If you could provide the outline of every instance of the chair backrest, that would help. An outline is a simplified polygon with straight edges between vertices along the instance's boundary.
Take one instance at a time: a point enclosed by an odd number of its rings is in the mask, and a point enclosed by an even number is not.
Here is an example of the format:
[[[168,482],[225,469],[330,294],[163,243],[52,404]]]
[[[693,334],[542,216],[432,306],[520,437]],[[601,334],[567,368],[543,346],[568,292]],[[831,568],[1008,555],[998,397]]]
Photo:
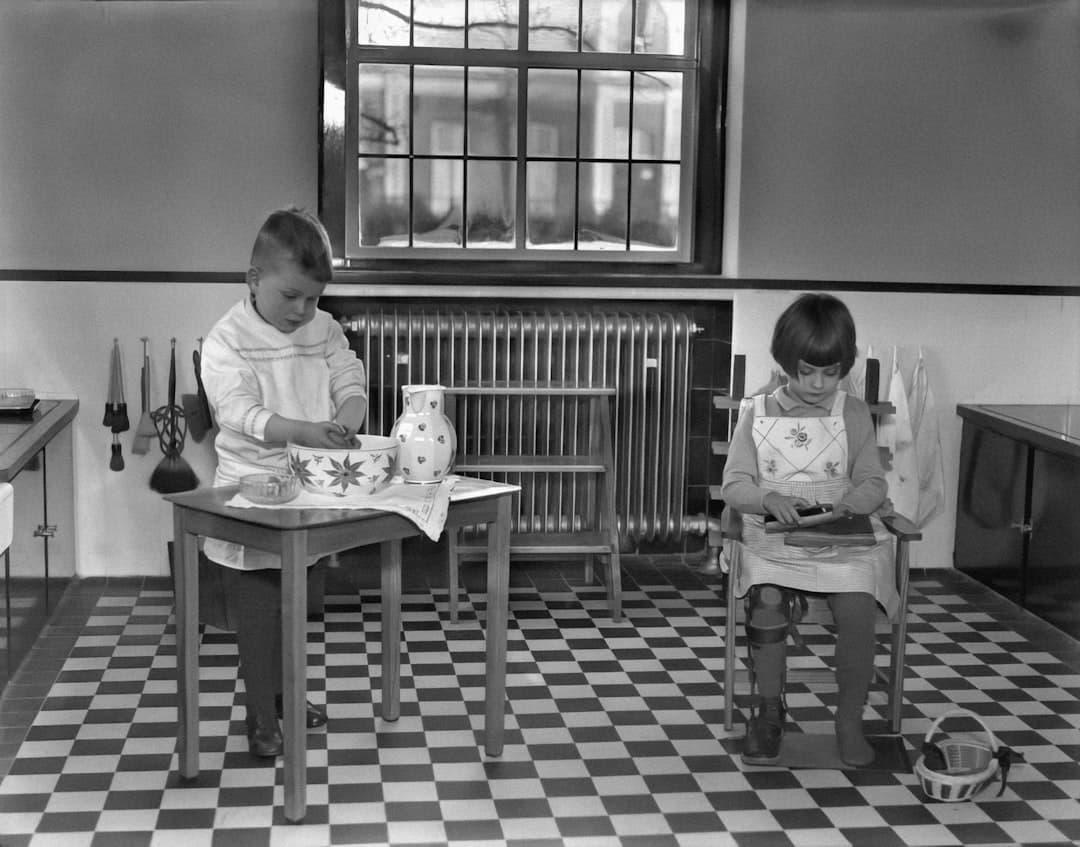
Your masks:
[[[879,401],[880,371],[880,362],[875,358],[867,358],[865,362],[865,368],[863,374],[863,398],[870,408],[872,418],[876,427],[881,416],[895,413],[895,408],[889,401]],[[745,389],[746,355],[738,354],[732,357],[732,376],[729,394],[732,409],[738,409],[740,401],[748,400]],[[774,370],[768,383],[750,394],[772,391],[787,379],[779,370]]]
[[[10,483],[0,482],[0,553],[6,551],[11,545],[13,538],[14,508],[14,489]]]

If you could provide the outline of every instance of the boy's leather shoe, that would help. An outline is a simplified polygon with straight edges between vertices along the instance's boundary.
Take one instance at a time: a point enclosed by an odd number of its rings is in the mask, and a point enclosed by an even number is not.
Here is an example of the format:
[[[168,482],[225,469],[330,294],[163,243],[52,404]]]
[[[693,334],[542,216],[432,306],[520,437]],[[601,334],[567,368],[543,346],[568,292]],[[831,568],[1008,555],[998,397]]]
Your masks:
[[[247,717],[247,731],[250,753],[255,756],[265,758],[272,758],[283,754],[283,738],[280,729],[276,724],[271,728],[262,727],[253,715]]]
[[[775,765],[780,759],[780,750],[784,732],[785,709],[780,698],[763,698],[748,722],[742,757],[744,763],[756,765]]]
[[[323,726],[328,722],[327,710],[307,701],[305,722],[308,729],[313,729]],[[277,695],[275,699],[276,712],[279,719],[283,718],[283,699],[282,695]]]

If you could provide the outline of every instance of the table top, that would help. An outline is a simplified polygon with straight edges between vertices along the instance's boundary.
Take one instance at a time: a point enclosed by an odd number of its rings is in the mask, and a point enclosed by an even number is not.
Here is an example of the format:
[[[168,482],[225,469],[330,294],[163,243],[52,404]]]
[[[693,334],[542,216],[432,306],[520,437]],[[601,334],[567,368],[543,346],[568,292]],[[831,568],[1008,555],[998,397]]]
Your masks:
[[[32,411],[16,413],[6,411],[0,414],[0,481],[9,482],[60,430],[74,419],[79,405],[78,399],[39,399]]]
[[[957,406],[957,412],[961,417],[1026,443],[1066,455],[1080,455],[1080,405],[1066,404],[963,404]]]
[[[205,487],[186,492],[164,495],[164,499],[178,506],[234,520],[274,529],[311,529],[364,520],[372,520],[384,517],[388,514],[379,509],[243,508],[227,506],[228,501],[239,492],[239,485],[215,487]],[[459,504],[484,501],[514,493],[516,487],[498,483],[485,484],[483,480],[470,480],[470,491],[466,500],[451,498],[451,508]]]

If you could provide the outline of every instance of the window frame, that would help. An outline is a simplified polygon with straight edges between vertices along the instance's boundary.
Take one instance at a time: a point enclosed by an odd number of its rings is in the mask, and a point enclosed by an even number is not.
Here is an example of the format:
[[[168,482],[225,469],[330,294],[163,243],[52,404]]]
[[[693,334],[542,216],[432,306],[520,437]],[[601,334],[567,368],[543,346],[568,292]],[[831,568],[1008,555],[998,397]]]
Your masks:
[[[669,277],[719,273],[723,201],[722,115],[728,14],[727,2],[688,0],[696,20],[696,32],[687,27],[687,56],[679,57],[632,54],[621,55],[547,51],[509,52],[483,66],[517,67],[520,92],[528,67],[591,69],[678,71],[685,73],[682,107],[688,129],[682,139],[681,208],[691,210],[688,225],[680,228],[680,239],[690,243],[671,251],[619,251],[616,258],[609,251],[530,249],[527,255],[520,250],[469,248],[378,248],[378,255],[348,255],[359,244],[358,209],[348,198],[357,196],[358,169],[347,165],[357,151],[358,129],[347,105],[355,100],[357,82],[351,69],[364,60],[377,55],[380,61],[408,64],[443,64],[456,67],[476,66],[475,56],[503,52],[438,47],[434,48],[376,48],[355,46],[356,0],[319,0],[321,84],[319,102],[320,134],[318,195],[319,213],[330,234],[339,271],[399,271],[407,275],[417,271],[440,274],[517,273],[516,283],[527,284],[533,274],[546,282],[551,272],[578,274],[596,279],[606,276],[648,276],[660,284]],[[519,113],[526,109],[519,97]]]

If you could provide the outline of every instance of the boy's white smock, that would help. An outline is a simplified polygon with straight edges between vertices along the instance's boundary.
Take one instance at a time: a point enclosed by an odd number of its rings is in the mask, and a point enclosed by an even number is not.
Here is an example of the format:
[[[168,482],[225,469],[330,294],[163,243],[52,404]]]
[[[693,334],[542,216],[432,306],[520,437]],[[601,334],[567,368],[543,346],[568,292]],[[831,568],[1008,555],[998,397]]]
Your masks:
[[[783,533],[765,533],[763,515],[743,514],[743,541],[731,552],[737,558],[735,594],[742,597],[752,585],[771,583],[806,591],[826,593],[863,592],[872,594],[890,616],[894,616],[900,603],[895,586],[892,540],[877,517],[870,516],[878,543],[871,547],[826,547],[816,549],[786,546]],[[753,439],[757,456],[758,484],[761,488],[816,503],[838,503],[850,485],[848,443],[843,413],[846,393],[838,390],[830,414],[823,417],[767,416],[764,394],[753,399]]]
[[[343,330],[331,314],[317,309],[312,320],[289,335],[281,332],[260,317],[247,297],[229,309],[207,336],[202,347],[202,379],[219,431],[214,441],[218,461],[214,486],[234,485],[245,475],[264,472],[281,473],[287,469],[287,444],[264,441],[266,425],[273,415],[308,421],[331,421],[340,405],[352,397],[367,397],[366,374],[363,365],[350,348]],[[204,553],[219,564],[245,570],[281,566],[278,555],[206,538]]]

